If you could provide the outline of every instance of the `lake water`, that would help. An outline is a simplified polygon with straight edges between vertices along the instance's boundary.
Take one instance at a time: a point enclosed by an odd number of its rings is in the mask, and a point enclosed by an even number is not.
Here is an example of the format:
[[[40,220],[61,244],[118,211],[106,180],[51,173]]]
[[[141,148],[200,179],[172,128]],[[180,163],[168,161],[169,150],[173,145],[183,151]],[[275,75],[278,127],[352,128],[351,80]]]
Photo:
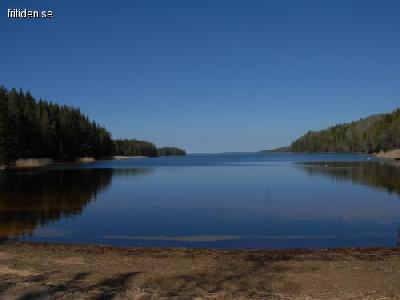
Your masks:
[[[220,154],[216,155],[189,155],[185,157],[169,157],[106,161],[84,164],[67,165],[31,170],[0,170],[0,241],[11,240],[107,244],[121,246],[240,248],[280,248],[364,246],[396,246],[400,222],[400,167],[375,161],[372,157],[360,155],[244,154]]]

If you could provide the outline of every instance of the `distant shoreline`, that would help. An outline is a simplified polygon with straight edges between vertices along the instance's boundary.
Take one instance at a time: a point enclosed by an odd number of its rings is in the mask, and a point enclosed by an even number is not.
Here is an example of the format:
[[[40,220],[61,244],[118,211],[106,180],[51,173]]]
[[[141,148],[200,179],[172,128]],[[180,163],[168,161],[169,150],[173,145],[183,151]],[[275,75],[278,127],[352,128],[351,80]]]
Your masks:
[[[0,169],[13,169],[34,168],[42,167],[61,164],[76,163],[80,164],[83,163],[90,163],[98,161],[113,160],[121,160],[136,159],[149,158],[146,156],[113,156],[111,157],[106,157],[97,159],[92,157],[84,157],[69,161],[70,160],[57,160],[46,158],[39,158],[17,159],[11,166],[0,165]]]
[[[113,160],[111,159],[118,160],[134,159],[149,158],[146,156],[114,156],[110,159]]]
[[[393,159],[400,159],[400,149],[394,149],[385,151],[381,151],[373,153],[357,152],[333,152],[335,151],[329,152],[308,152],[294,151],[277,149],[274,149],[270,150],[261,150],[256,153],[262,154],[275,153],[296,154],[316,154],[314,155],[323,154],[346,154],[363,155],[367,155],[374,156],[378,158]]]
[[[0,169],[15,169],[32,168],[43,167],[53,165],[73,163],[90,163],[99,161],[112,160],[122,160],[137,159],[150,158],[147,156],[119,156],[114,156],[101,158],[85,157],[78,158],[74,160],[55,160],[47,158],[39,158],[17,159],[11,166],[0,165]],[[388,151],[381,151],[377,153],[373,153],[371,154],[367,153],[339,152],[298,152],[274,150],[264,150],[253,153],[258,154],[268,154],[272,153],[281,154],[306,154],[313,155],[336,154],[343,154],[366,155],[373,156],[381,160],[390,161],[396,161],[400,160],[400,149],[396,149]]]

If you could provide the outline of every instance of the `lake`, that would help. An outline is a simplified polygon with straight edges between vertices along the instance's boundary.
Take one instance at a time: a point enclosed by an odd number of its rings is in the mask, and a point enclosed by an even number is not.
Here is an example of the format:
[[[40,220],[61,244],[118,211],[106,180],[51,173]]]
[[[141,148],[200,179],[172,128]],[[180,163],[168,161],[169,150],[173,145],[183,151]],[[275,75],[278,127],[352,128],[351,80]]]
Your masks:
[[[17,240],[51,242],[103,244],[122,246],[220,248],[314,248],[362,246],[396,246],[400,224],[400,168],[387,163],[382,163],[367,155],[345,155],[335,154],[317,155],[295,154],[226,154],[184,156],[105,161],[85,164],[69,164],[29,170],[0,170],[0,241]]]

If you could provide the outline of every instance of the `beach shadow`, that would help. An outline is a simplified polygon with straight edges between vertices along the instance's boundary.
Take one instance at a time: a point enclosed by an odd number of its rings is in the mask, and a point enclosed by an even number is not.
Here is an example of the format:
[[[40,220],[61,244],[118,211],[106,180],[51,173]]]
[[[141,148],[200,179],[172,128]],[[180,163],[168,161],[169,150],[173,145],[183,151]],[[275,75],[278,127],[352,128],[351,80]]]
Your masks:
[[[66,294],[93,293],[95,296],[91,299],[104,300],[111,299],[115,296],[127,290],[129,280],[142,272],[130,272],[117,275],[113,277],[104,279],[98,283],[88,286],[81,283],[92,273],[84,272],[80,272],[75,274],[74,274],[72,278],[64,283],[47,286],[41,286],[36,290],[29,290],[19,297],[17,298],[18,300],[41,299],[46,299],[55,297],[58,295]],[[35,278],[34,282],[40,280],[43,282],[49,277],[41,274],[40,278]]]
[[[2,281],[0,283],[0,295],[1,295],[7,290],[13,286],[14,285],[10,282],[6,282]]]
[[[90,289],[100,290],[101,294],[93,298],[97,300],[106,300],[111,299],[118,294],[122,293],[126,291],[130,279],[143,272],[127,272],[129,273],[124,273],[112,278],[106,279],[97,284],[90,287]]]
[[[274,293],[274,283],[283,279],[286,273],[292,269],[285,264],[274,262],[261,256],[249,257],[240,262],[234,257],[219,260],[215,266],[207,270],[188,272],[190,274],[185,274],[167,277],[160,277],[147,283],[146,286],[151,289],[157,290],[159,297],[185,297],[192,298],[207,296],[220,298],[248,298],[252,297],[258,298],[271,297]],[[287,281],[287,288],[294,292],[298,287]]]

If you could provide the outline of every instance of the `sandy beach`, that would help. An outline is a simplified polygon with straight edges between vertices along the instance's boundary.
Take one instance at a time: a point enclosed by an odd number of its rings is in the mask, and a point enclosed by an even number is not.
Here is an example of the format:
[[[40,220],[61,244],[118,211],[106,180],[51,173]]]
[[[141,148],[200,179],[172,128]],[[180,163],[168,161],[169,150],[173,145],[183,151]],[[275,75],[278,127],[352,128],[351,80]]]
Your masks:
[[[389,248],[315,250],[252,250],[232,251],[183,249],[119,248],[103,246],[27,243],[8,243],[0,246],[0,299],[251,299],[397,299],[400,292],[399,278],[400,262],[400,250]]]
[[[384,159],[395,160],[399,160],[400,158],[400,149],[393,149],[395,150],[387,151],[381,151],[375,154],[377,158]]]

